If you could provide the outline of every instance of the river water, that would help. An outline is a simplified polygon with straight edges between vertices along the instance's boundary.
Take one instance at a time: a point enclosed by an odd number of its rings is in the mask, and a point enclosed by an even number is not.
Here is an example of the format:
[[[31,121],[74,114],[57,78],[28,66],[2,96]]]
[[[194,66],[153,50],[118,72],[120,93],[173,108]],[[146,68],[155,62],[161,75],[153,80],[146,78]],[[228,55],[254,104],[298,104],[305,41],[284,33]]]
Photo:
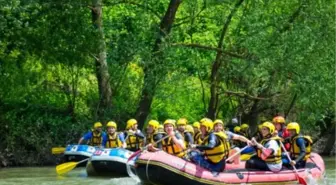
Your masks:
[[[87,177],[85,168],[77,168],[73,170],[64,176],[57,176],[55,171],[55,167],[22,167],[18,168],[0,168],[0,185],[64,185],[68,184],[75,185],[133,185],[138,184],[131,178],[99,178]],[[317,183],[320,185],[336,185],[335,157],[325,157],[324,159],[327,171],[326,172],[326,178],[322,181]]]

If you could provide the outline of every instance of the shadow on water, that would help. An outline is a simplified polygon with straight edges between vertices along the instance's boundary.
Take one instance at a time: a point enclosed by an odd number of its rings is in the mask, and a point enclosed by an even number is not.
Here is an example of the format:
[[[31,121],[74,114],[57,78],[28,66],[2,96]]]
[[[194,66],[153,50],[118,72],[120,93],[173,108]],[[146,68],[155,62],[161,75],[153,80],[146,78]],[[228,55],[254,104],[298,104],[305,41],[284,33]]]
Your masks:
[[[85,168],[76,168],[67,174],[63,176],[57,176],[55,171],[55,167],[29,167],[25,168],[0,168],[0,185],[61,185],[65,184],[78,185],[144,185],[146,184],[136,183],[132,178],[126,177],[109,178],[107,177],[89,177],[87,176]],[[325,162],[327,171],[326,172],[326,178],[323,180],[318,182],[318,185],[336,185],[335,157],[324,157]],[[280,185],[293,185],[286,183],[284,184],[277,184]]]

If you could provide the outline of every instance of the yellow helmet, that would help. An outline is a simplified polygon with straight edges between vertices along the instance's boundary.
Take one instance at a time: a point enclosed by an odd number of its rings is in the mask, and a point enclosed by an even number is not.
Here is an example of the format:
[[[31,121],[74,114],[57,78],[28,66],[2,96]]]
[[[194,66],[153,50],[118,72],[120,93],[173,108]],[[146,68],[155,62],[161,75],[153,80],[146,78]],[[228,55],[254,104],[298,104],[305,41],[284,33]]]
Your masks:
[[[261,124],[258,125],[258,130],[261,130],[263,125]]]
[[[205,126],[206,127],[206,131],[209,131],[213,129],[213,122],[209,119],[206,120],[202,122],[201,121],[201,126]]]
[[[166,124],[172,124],[174,128],[175,127],[176,127],[175,123],[176,121],[172,119],[169,119],[165,120],[165,122],[163,124],[164,127]]]
[[[191,133],[194,134],[194,130],[192,126],[190,125],[186,125],[186,131]]]
[[[113,128],[117,129],[117,124],[115,122],[111,121],[109,121],[106,126],[107,127],[115,127]]]
[[[196,121],[196,122],[193,123],[193,127],[200,129],[200,123]]]
[[[208,118],[204,117],[206,118],[202,118],[200,121],[200,123],[207,121],[211,121],[212,123],[212,120]]]
[[[129,119],[127,122],[126,129],[129,129],[136,124],[137,124],[137,120],[133,119]]]
[[[177,125],[187,125],[188,123],[187,119],[185,118],[180,118],[179,120],[178,118]]]
[[[249,127],[249,125],[245,123],[241,125],[241,130],[247,130]]]
[[[279,123],[284,124],[285,122],[285,118],[281,116],[277,116],[273,118],[272,122],[275,123]]]
[[[273,124],[270,122],[264,122],[262,125],[262,127],[266,127],[270,130],[270,134],[273,134],[275,130],[275,128],[274,124]]]
[[[158,132],[164,132],[164,126],[160,124],[158,126],[158,130],[157,128]]]
[[[156,120],[151,120],[148,122],[148,126],[152,126],[155,130],[158,128],[159,124],[160,123]]]
[[[218,119],[216,119],[213,124],[216,125],[218,123],[219,123],[224,126],[224,122],[222,120]]]
[[[95,124],[94,122],[94,127],[95,129],[101,127],[102,127],[102,123],[100,122],[96,122]]]
[[[239,133],[241,129],[239,126],[235,126],[234,128],[234,132],[237,133]]]
[[[300,127],[298,123],[296,122],[292,122],[287,125],[287,130],[291,130],[292,129],[296,131],[296,134],[299,134],[300,130]]]

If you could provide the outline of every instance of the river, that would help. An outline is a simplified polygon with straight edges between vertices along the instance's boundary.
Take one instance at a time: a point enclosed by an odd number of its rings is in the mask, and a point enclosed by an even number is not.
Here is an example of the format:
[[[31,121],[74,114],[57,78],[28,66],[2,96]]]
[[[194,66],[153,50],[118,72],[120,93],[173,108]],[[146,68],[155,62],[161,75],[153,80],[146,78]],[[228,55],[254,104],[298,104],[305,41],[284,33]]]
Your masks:
[[[86,173],[85,168],[77,168],[68,173],[66,176],[57,176],[55,171],[55,167],[22,167],[18,168],[0,168],[0,185],[63,185],[67,184],[76,185],[135,185],[136,183],[133,179],[129,178],[97,178],[87,177]],[[322,185],[336,185],[335,157],[325,157],[324,159],[327,171],[326,174],[326,178],[322,181],[317,184]]]

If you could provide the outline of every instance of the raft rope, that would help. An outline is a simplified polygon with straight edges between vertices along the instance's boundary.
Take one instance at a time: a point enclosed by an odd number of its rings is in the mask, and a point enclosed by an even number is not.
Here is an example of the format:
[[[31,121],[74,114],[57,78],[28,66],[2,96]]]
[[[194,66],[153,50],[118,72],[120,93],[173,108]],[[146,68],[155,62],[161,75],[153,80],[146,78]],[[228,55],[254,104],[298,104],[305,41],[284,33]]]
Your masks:
[[[138,183],[140,183],[141,182],[137,175],[132,172],[134,171],[132,171],[130,163],[132,160],[131,160],[127,162],[126,163],[126,167],[128,175],[134,180]]]
[[[150,184],[155,184],[152,182],[151,181],[149,178],[148,168],[149,164],[149,163],[154,155],[154,152],[149,158],[147,161],[146,166],[146,175],[148,182],[152,183]]]

